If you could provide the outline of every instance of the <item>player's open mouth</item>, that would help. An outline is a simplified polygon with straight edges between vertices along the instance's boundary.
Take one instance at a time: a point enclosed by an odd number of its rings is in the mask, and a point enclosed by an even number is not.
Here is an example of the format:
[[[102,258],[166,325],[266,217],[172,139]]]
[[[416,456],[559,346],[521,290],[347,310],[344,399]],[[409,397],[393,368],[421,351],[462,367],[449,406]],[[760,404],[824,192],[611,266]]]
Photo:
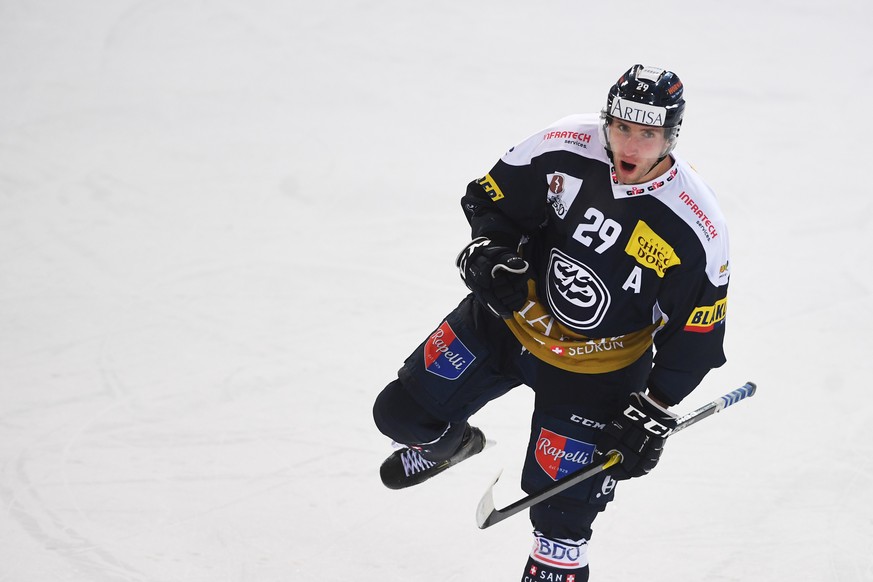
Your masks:
[[[625,172],[631,172],[636,168],[636,164],[632,164],[621,160],[620,165],[621,169]]]

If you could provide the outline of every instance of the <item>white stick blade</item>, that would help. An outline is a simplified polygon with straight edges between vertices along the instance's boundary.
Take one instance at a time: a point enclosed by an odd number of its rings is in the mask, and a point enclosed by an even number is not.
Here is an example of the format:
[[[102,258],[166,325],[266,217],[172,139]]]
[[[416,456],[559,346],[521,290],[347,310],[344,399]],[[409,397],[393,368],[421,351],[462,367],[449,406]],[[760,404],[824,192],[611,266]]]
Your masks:
[[[489,518],[495,509],[493,497],[493,489],[502,474],[502,470],[498,472],[493,481],[480,500],[476,512],[476,518],[477,524],[480,529],[484,529]]]

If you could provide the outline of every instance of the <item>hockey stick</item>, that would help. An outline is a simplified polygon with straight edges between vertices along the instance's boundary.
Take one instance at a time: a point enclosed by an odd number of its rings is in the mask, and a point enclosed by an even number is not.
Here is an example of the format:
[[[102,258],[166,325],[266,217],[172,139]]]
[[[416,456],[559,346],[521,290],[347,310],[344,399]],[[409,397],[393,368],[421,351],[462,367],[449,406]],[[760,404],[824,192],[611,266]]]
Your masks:
[[[478,528],[484,529],[549,498],[600,473],[616,464],[621,462],[621,454],[613,449],[605,457],[537,492],[524,497],[502,509],[495,509],[493,497],[493,488],[500,476],[499,474],[480,500],[476,514]],[[670,434],[674,434],[738,402],[755,394],[756,386],[753,382],[748,382],[741,387],[679,418],[677,425]]]

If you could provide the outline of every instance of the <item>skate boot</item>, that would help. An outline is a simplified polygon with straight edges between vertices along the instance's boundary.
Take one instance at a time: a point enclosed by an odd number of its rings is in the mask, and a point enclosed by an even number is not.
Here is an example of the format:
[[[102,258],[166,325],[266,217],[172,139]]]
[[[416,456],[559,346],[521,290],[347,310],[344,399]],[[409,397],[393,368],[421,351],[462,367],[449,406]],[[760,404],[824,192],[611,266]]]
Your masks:
[[[380,468],[380,474],[383,484],[390,489],[400,489],[419,484],[444,471],[450,467],[482,451],[485,445],[485,437],[481,430],[467,424],[461,443],[457,450],[447,459],[439,461],[432,461],[425,458],[417,448],[402,448],[397,450],[384,461]]]

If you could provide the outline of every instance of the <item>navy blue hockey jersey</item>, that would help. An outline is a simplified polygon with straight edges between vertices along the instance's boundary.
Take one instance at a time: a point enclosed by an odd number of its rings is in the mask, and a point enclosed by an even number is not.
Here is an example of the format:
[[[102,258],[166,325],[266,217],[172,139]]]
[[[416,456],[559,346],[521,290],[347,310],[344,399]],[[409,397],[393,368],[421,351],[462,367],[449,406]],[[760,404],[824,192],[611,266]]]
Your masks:
[[[692,167],[675,154],[669,171],[644,184],[619,185],[599,135],[597,115],[575,115],[562,119],[509,150],[483,178],[471,182],[462,201],[474,237],[485,236],[498,243],[520,248],[535,274],[527,304],[505,322],[523,345],[539,358],[561,368],[582,373],[601,373],[616,370],[636,360],[654,344],[655,357],[647,388],[667,404],[676,404],[695,388],[709,370],[724,363],[723,343],[729,270],[727,225],[714,195]]]

